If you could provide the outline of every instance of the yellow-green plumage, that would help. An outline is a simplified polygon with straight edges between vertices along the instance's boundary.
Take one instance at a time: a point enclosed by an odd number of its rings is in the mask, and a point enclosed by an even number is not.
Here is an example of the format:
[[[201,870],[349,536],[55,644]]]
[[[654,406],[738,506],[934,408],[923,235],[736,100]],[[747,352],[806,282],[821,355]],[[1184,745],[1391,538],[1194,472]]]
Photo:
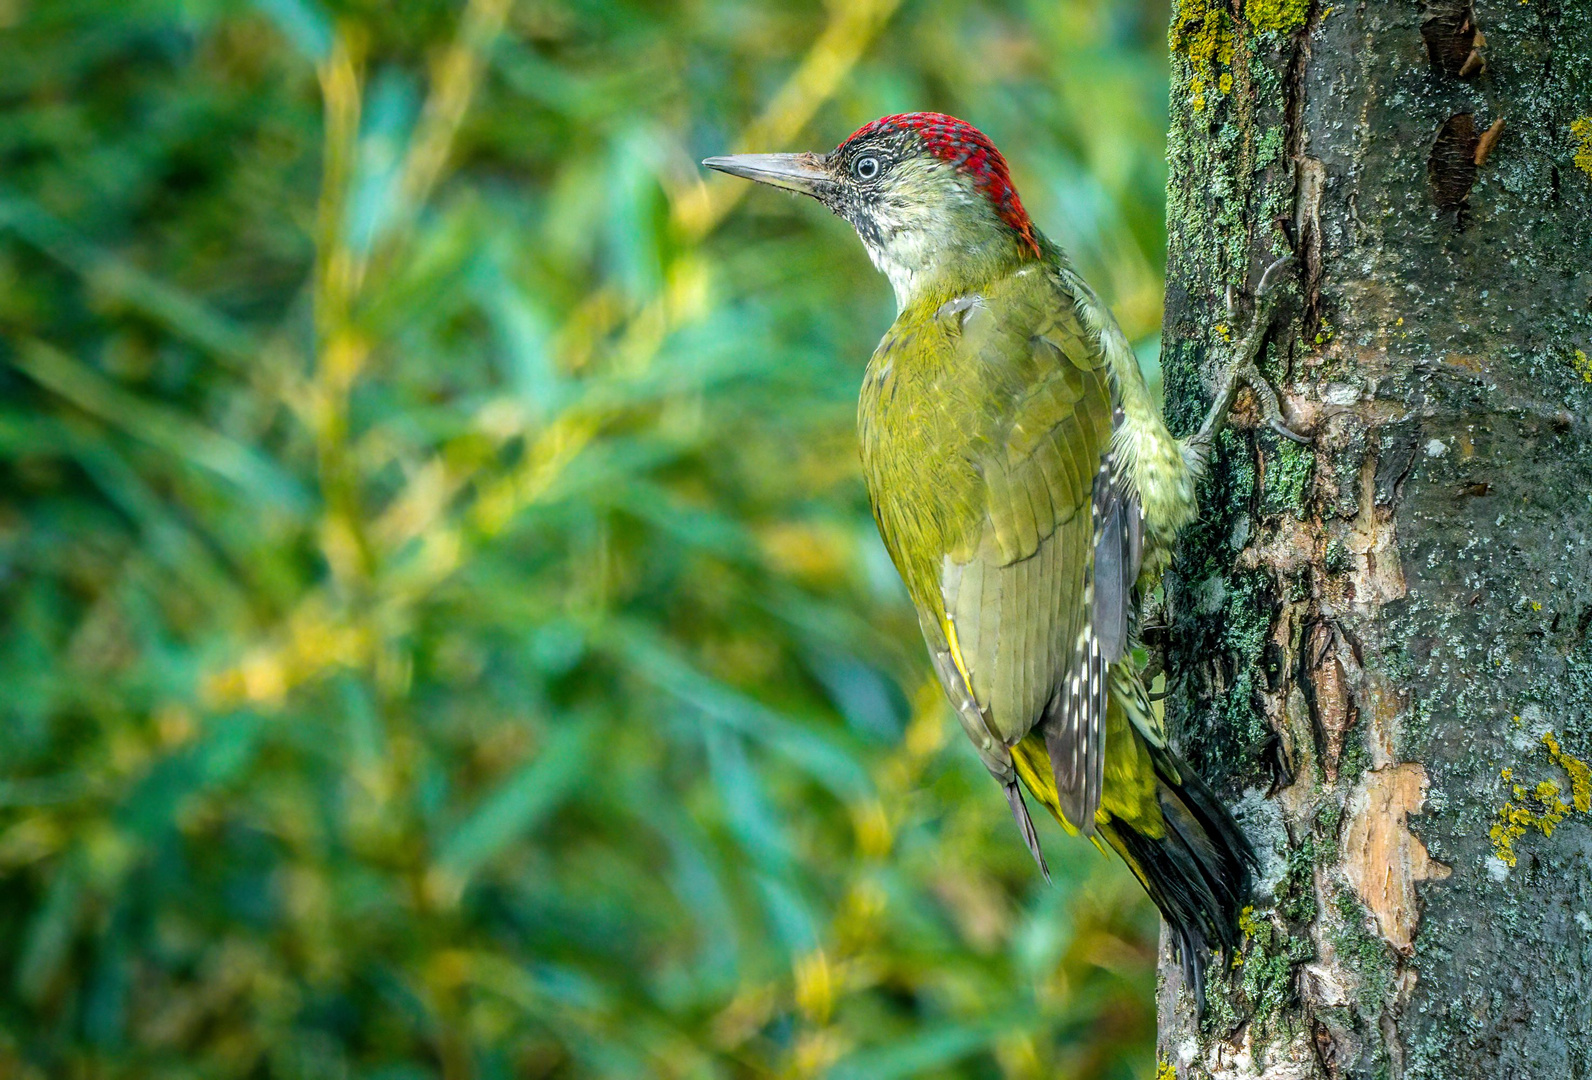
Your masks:
[[[1003,787],[1030,851],[1046,867],[1021,791],[1023,786],[1062,823],[1119,852],[1167,918],[1190,979],[1199,982],[1195,957],[1209,944],[1232,947],[1254,856],[1226,810],[1170,749],[1131,658],[1138,597],[1163,566],[1178,530],[1194,515],[1194,454],[1170,437],[1115,321],[1024,213],[999,154],[979,131],[940,114],[908,114],[867,124],[830,155],[754,155],[709,160],[712,167],[813,195],[852,223],[898,295],[899,315],[868,363],[858,412],[864,474],[880,533],[914,603],[938,675],[980,758]]]
[[[1059,768],[1053,752],[1068,753],[1074,744],[1046,729],[1078,668],[1084,642],[1098,642],[1096,590],[1114,587],[1098,578],[1103,489],[1125,492],[1136,512],[1138,493],[1132,470],[1147,454],[1113,467],[1121,458],[1122,382],[1138,373],[1112,370],[1109,344],[1119,332],[1047,243],[1042,259],[1016,259],[981,281],[923,291],[903,307],[868,364],[858,409],[863,470],[880,533],[915,605],[941,680],[987,768],[1005,784],[1014,777],[1066,827],[1092,833],[1119,853],[1171,921],[1192,982],[1200,979],[1192,958],[1206,942],[1234,945],[1233,917],[1247,889],[1248,846],[1210,792],[1170,751],[1123,637],[1113,655],[1096,711],[1084,701],[1073,733],[1099,746],[1097,791],[1080,769]],[[1174,528],[1151,532],[1150,545],[1164,545]],[[1037,839],[1019,810],[1019,821],[1038,858]],[[1132,575],[1125,582],[1129,606],[1137,583]]]
[[[1086,325],[1061,269],[1030,259],[957,296],[931,291],[904,308],[874,354],[864,378],[858,419],[864,472],[882,536],[917,608],[932,650],[949,652],[954,675],[966,679],[991,737],[1008,748],[1029,735],[1052,697],[1089,619],[1089,555],[1095,542],[1091,506],[1096,477],[1112,443],[1113,394],[1100,336]],[[1129,723],[1106,733],[1103,789],[1097,823],[1121,816],[1158,835],[1161,822],[1152,800],[1154,769]],[[1087,830],[1093,822],[1068,821],[1057,796],[1042,738],[1025,743],[1027,787],[1066,824]],[[1117,678],[1137,678],[1123,660]]]

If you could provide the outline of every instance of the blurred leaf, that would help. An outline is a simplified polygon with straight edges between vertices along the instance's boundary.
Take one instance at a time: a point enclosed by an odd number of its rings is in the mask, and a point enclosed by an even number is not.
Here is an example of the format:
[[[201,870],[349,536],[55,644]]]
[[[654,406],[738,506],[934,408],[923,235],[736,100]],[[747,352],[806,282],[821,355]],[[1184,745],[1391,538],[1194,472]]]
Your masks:
[[[615,628],[630,663],[661,687],[700,709],[705,715],[767,745],[782,754],[840,797],[864,797],[872,787],[864,771],[850,755],[833,744],[811,727],[795,724],[698,672],[636,626]]]
[[[855,1054],[839,1062],[829,1073],[830,1080],[893,1080],[898,1077],[917,1076],[964,1058],[990,1041],[992,1024],[975,1027],[953,1026],[925,1033],[915,1038],[905,1040],[887,1049]]]
[[[589,722],[576,722],[558,729],[535,758],[492,792],[441,842],[437,862],[440,869],[462,880],[523,834],[535,828],[564,799],[583,775],[595,736],[595,726]]]
[[[270,15],[297,49],[309,59],[318,62],[325,60],[331,49],[332,32],[329,21],[319,4],[312,0],[254,0],[255,5]]]
[[[11,360],[15,366],[74,405],[143,442],[231,482],[257,501],[297,512],[307,508],[308,499],[296,480],[254,450],[204,428],[183,414],[136,398],[65,354],[38,341],[23,340]]]
[[[11,230],[80,275],[96,294],[125,304],[170,328],[176,335],[204,347],[215,356],[239,367],[255,359],[258,350],[246,331],[193,296],[138,269],[87,242],[28,199],[0,194],[0,230]]]

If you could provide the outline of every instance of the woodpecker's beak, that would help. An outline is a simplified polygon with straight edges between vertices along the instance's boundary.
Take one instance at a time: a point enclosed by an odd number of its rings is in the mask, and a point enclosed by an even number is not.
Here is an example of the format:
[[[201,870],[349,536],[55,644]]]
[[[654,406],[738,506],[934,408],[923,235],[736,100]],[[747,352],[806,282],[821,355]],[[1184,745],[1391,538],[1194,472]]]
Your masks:
[[[824,167],[822,156],[807,152],[792,154],[749,154],[706,158],[702,163],[706,167],[776,187],[816,197],[834,186],[835,181]]]

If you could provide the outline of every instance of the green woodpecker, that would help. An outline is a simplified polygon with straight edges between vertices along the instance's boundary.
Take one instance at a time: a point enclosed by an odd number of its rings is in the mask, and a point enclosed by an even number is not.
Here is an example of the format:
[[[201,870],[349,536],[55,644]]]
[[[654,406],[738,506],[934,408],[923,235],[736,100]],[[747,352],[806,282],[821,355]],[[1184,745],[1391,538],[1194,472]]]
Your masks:
[[[1225,807],[1169,746],[1132,657],[1141,594],[1155,583],[1180,528],[1196,516],[1195,482],[1239,381],[1254,375],[1247,355],[1199,434],[1181,443],[1170,435],[1115,318],[1025,212],[1000,153],[980,130],[942,113],[887,116],[863,126],[830,154],[751,154],[707,159],[707,167],[813,197],[853,225],[872,259],[894,287],[899,313],[865,369],[859,413],[862,462],[876,523],[918,612],[936,672],[983,763],[1002,787],[1029,849],[1049,877],[1019,782],[1064,825],[1116,850],[1164,914],[1190,986],[1199,989],[1201,955],[1238,944],[1237,914],[1248,897],[1254,854]]]

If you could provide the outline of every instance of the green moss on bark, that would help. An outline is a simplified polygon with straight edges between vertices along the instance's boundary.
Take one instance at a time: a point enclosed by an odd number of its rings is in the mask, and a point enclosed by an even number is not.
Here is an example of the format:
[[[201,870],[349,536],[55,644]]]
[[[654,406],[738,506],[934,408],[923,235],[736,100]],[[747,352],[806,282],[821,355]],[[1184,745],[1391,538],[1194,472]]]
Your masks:
[[[1264,516],[1286,513],[1303,516],[1305,508],[1305,500],[1314,472],[1315,458],[1311,452],[1290,441],[1280,439],[1275,451],[1264,459],[1265,472],[1260,511]]]

